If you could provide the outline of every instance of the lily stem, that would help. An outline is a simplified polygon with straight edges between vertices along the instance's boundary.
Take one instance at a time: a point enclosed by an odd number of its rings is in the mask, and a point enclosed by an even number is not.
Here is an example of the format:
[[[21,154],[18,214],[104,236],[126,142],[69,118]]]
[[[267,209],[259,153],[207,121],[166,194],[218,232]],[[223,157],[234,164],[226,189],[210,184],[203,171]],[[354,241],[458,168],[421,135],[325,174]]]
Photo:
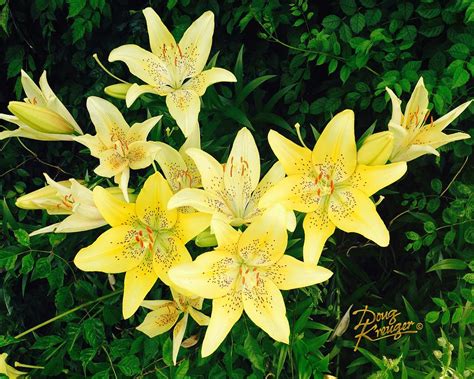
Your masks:
[[[21,338],[26,335],[40,328],[60,319],[68,315],[88,306],[104,300],[109,298],[124,291],[122,290],[118,290],[98,298],[82,304],[74,308],[64,312],[35,326],[15,336],[14,338],[17,339]]]

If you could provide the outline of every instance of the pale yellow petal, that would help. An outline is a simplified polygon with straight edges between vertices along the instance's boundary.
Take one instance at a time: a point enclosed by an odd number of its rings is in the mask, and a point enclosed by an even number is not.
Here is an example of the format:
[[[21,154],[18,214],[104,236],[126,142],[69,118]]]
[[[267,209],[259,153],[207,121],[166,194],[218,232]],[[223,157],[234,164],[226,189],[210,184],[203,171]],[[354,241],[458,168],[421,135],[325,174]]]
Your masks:
[[[225,248],[226,250],[235,251],[236,253],[237,244],[241,236],[242,232],[233,228],[224,217],[213,217],[211,224],[211,230],[215,235],[219,248]]]
[[[274,153],[283,167],[287,175],[304,174],[309,174],[312,170],[312,152],[308,148],[297,145],[274,130],[271,130],[268,135],[268,141]]]
[[[161,243],[157,246],[155,243],[155,249],[153,262],[153,266],[156,273],[158,273],[159,277],[166,285],[171,286],[173,283],[169,276],[170,269],[179,265],[190,263],[192,260],[191,256],[182,241],[172,235],[166,238],[161,238]],[[178,285],[177,289],[179,290],[182,288]]]
[[[67,217],[59,223],[57,225],[54,231],[56,233],[71,233],[90,230],[98,228],[107,224],[106,220],[89,217],[84,217],[83,215],[75,213]]]
[[[368,196],[361,191],[356,189],[350,189],[340,190],[336,189],[330,199],[328,215],[331,221],[340,229],[346,232],[354,232],[360,234],[381,246],[388,246],[389,242],[389,233],[385,225],[376,210],[374,203],[370,200]]]
[[[127,319],[135,313],[146,296],[158,279],[158,275],[153,268],[153,256],[152,252],[148,251],[145,254],[143,259],[139,265],[132,269],[127,271],[125,275],[124,286],[124,293],[122,306],[122,310],[124,319]]]
[[[463,111],[469,107],[473,100],[471,100],[462,104],[435,121],[434,120],[432,127],[430,128],[434,131],[441,131],[443,130],[462,113]]]
[[[267,268],[264,275],[274,283],[280,290],[288,290],[300,288],[324,282],[330,278],[333,274],[331,271],[321,266],[318,266],[311,262],[302,262],[293,257],[284,254],[280,260],[273,265]]]
[[[429,101],[428,96],[428,92],[424,86],[424,82],[421,76],[415,87],[408,102],[404,113],[404,117],[402,125],[405,129],[408,129],[418,125],[422,121],[425,116],[428,109]]]
[[[134,123],[127,132],[127,136],[126,139],[128,144],[138,141],[145,141],[148,135],[155,125],[161,120],[162,116],[158,116],[152,117],[140,123]]]
[[[169,92],[169,87],[174,84],[166,63],[157,56],[146,50],[136,45],[129,44],[127,45],[123,45],[111,51],[109,57],[109,61],[112,62],[119,60],[124,62],[128,67],[131,73],[139,78],[148,84],[153,86],[159,94],[164,95]]]
[[[238,251],[245,263],[254,266],[267,266],[272,264],[279,260],[284,253],[287,245],[288,237],[286,229],[287,218],[286,211],[282,206],[277,205],[268,209],[260,216],[253,221],[243,233],[238,242]]]
[[[121,225],[108,230],[99,236],[94,243],[80,250],[77,254],[74,260],[75,265],[80,269],[84,271],[98,271],[108,273],[118,273],[128,271],[139,265],[143,258],[144,250],[136,240],[137,232],[133,227],[125,225]]]
[[[171,209],[188,206],[193,208],[198,211],[211,214],[220,213],[231,216],[230,211],[226,203],[224,203],[223,199],[203,190],[192,188],[184,188],[175,194],[168,203],[168,208]]]
[[[237,80],[233,73],[225,69],[213,67],[211,69],[203,71],[199,74],[193,77],[183,84],[182,88],[196,92],[199,96],[203,96],[206,91],[207,87],[216,83],[223,82],[236,82]]]
[[[151,7],[146,7],[143,11],[146,21],[147,27],[150,46],[151,50],[155,55],[160,56],[163,52],[163,47],[165,47],[165,51],[175,49],[176,43],[175,39],[168,29],[164,24],[159,16]]]
[[[224,172],[222,165],[213,157],[209,154],[199,149],[195,148],[190,148],[186,150],[186,154],[192,158],[197,167],[201,176],[202,184],[205,190],[211,193],[216,194],[221,194],[224,190],[224,182],[223,178]]]
[[[248,128],[242,128],[238,133],[234,141],[229,157],[225,166],[224,175],[224,185],[228,196],[233,202],[233,210],[236,217],[243,217],[247,205],[253,192],[257,186],[260,178],[260,156],[254,139]]]
[[[304,234],[303,258],[305,263],[317,264],[327,240],[335,231],[335,224],[330,220],[327,212],[326,205],[323,206],[319,207],[313,212],[309,213],[305,216],[303,224]]]
[[[195,187],[193,177],[188,172],[188,168],[181,154],[169,145],[162,142],[155,142],[159,149],[158,148],[155,158],[163,172],[174,193],[176,193],[181,189]]]
[[[142,169],[147,167],[151,165],[153,161],[158,148],[155,142],[151,141],[137,141],[129,144],[129,150],[127,154],[127,158],[129,161],[129,167],[134,170]]]
[[[215,251],[199,255],[194,262],[175,267],[170,270],[169,275],[172,283],[200,297],[213,299],[224,296],[232,290],[239,273],[239,263],[235,254],[224,251]]]
[[[320,136],[312,153],[312,161],[314,166],[321,172],[330,176],[333,181],[337,183],[346,179],[355,171],[357,155],[354,131],[354,112],[351,110],[344,110],[334,116],[324,129]]]
[[[258,281],[256,285],[242,287],[242,296],[245,312],[254,323],[277,341],[288,344],[289,340],[290,330],[288,321],[286,317],[286,310],[283,298],[277,286],[270,280],[263,279]]]
[[[189,136],[193,131],[198,121],[198,117],[200,110],[200,98],[196,92],[188,90],[176,90],[166,95],[166,103],[170,113],[183,133],[185,137]]]
[[[90,154],[94,157],[99,158],[101,154],[107,150],[108,148],[97,135],[93,136],[89,134],[85,134],[85,135],[73,137],[74,141],[78,142],[90,149]]]
[[[98,97],[92,96],[87,99],[86,104],[91,120],[95,127],[98,136],[104,145],[110,148],[113,147],[113,143],[118,140],[125,140],[129,127],[120,111],[111,102]]]
[[[123,157],[119,152],[114,149],[109,149],[104,151],[99,155],[100,163],[94,170],[97,175],[105,177],[110,177],[115,176],[119,174],[126,169],[129,165],[128,159]]]
[[[431,146],[432,148],[436,149],[446,144],[456,141],[471,138],[470,134],[459,132],[450,134],[446,134],[442,132],[438,131],[430,131],[421,135],[421,132],[413,142],[414,144],[427,145]]]
[[[213,353],[220,345],[230,331],[235,323],[240,319],[243,311],[243,305],[241,291],[232,291],[227,295],[213,300],[213,301],[211,318],[203,341],[201,353],[202,357],[206,357]]]
[[[195,76],[202,71],[207,61],[211,49],[213,32],[214,32],[214,14],[210,11],[206,11],[196,20],[195,20],[185,32],[179,43],[181,60],[180,58],[180,71],[182,79]]]
[[[389,95],[391,101],[392,109],[392,114],[390,122],[397,125],[401,125],[402,123],[403,114],[401,110],[401,101],[391,89],[387,87],[385,87],[385,89]]]
[[[185,313],[182,319],[178,322],[173,330],[173,347],[172,356],[174,365],[176,365],[178,353],[184,336],[187,324],[188,318],[188,313]]]
[[[127,107],[131,107],[131,106],[136,100],[138,98],[142,95],[147,93],[151,93],[156,95],[163,96],[170,92],[171,88],[170,87],[168,91],[165,86],[158,91],[154,86],[150,85],[139,85],[135,83],[128,88],[125,97]]]
[[[201,312],[191,307],[190,309],[189,307],[189,313],[194,320],[195,320],[198,325],[203,326],[209,325],[210,317],[209,317]]]
[[[118,198],[105,189],[99,186],[94,188],[93,195],[94,202],[103,218],[113,227],[126,224],[133,225],[138,219],[135,210],[135,204],[128,203]]]
[[[161,310],[164,308],[173,308],[177,310],[178,309],[176,303],[172,300],[144,300],[141,304],[142,307],[153,311]]]
[[[138,196],[136,202],[136,212],[141,221],[155,230],[164,229],[171,229],[175,224],[177,220],[177,210],[168,210],[167,206],[168,202],[172,195],[172,192],[167,182],[160,173],[155,173],[146,180],[143,187]]]
[[[178,238],[184,243],[186,243],[203,231],[208,228],[211,222],[211,215],[209,214],[200,212],[184,213],[179,212],[176,224],[174,226],[173,231],[174,235]]]
[[[170,330],[175,324],[178,318],[180,313],[175,307],[169,306],[163,306],[147,314],[144,320],[136,329],[142,332],[151,338],[164,333]]]
[[[47,103],[42,91],[34,82],[30,77],[25,71],[21,70],[21,81],[23,89],[30,103],[44,107],[46,107]]]
[[[429,145],[412,145],[405,147],[393,152],[390,161],[393,162],[407,162],[415,159],[419,157],[427,154],[431,154],[436,156],[440,155],[438,151]]]
[[[264,208],[268,208],[276,204],[280,204],[289,209],[307,213],[315,211],[319,204],[321,198],[318,194],[318,187],[315,179],[306,175],[299,174],[288,176],[280,181],[268,190],[262,197],[259,203],[259,207]]]
[[[367,196],[371,196],[380,190],[400,179],[405,174],[407,170],[406,162],[399,162],[390,164],[377,166],[372,166],[358,165],[353,175],[346,181],[340,184],[342,186],[349,185],[350,187],[358,189],[365,193]]]

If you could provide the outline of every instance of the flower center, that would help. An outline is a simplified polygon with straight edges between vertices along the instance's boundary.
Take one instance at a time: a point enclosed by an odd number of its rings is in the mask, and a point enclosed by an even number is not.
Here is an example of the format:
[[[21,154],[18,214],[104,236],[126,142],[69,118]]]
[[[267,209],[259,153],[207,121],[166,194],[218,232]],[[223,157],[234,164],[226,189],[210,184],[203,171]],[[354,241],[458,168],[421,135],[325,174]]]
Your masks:
[[[318,174],[314,178],[314,182],[316,197],[319,199],[327,195],[331,195],[334,191],[335,185],[331,175],[325,169],[321,169]]]
[[[72,194],[62,195],[60,203],[56,204],[57,208],[62,209],[64,209],[68,211],[72,211],[75,203],[75,200]]]
[[[147,225],[143,231],[143,229],[139,229],[136,234],[135,236],[135,240],[138,245],[143,249],[147,248],[151,251],[153,251],[153,248],[155,243],[156,237],[156,233],[148,226]]]
[[[176,181],[178,185],[178,189],[180,190],[184,188],[190,188],[192,187],[193,179],[192,175],[190,174],[188,170],[178,170],[176,174]]]
[[[245,264],[246,263],[242,263],[239,272],[240,279],[242,286],[251,287],[257,286],[262,283],[262,278],[260,277],[260,273],[257,267],[253,267]]]

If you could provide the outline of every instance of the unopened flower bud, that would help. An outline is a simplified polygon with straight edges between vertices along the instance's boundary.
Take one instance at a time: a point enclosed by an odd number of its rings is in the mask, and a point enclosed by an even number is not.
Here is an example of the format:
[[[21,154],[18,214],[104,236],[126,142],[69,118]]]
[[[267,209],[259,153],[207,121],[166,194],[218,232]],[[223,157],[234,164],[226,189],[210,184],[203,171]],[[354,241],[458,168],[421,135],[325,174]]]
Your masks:
[[[438,359],[440,359],[438,360],[442,359],[443,354],[442,353],[440,350],[437,350],[433,351],[434,356]]]
[[[195,240],[195,244],[199,247],[208,247],[217,246],[217,241],[215,235],[211,233],[209,229],[207,229],[199,234],[196,238]]]
[[[393,135],[390,131],[386,131],[373,134],[366,138],[358,152],[357,160],[359,164],[368,165],[384,165],[388,160],[392,152],[394,139]]]
[[[61,116],[58,114],[44,107],[32,104],[21,102],[13,101],[9,103],[8,108],[12,114],[25,124],[34,129],[40,132],[58,134],[70,134],[75,131],[74,127]]]
[[[132,84],[130,83],[118,83],[106,87],[105,89],[104,87],[104,92],[108,95],[115,98],[124,100],[128,91]]]

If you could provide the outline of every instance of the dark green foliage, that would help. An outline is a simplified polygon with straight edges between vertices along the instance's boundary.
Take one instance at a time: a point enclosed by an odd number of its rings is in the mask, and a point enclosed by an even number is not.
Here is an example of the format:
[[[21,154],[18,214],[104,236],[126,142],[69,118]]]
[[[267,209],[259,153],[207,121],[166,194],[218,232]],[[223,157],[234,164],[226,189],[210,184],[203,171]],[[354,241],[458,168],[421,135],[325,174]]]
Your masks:
[[[441,157],[426,156],[409,163],[408,175],[382,193],[386,199],[377,207],[391,234],[390,248],[380,248],[358,236],[337,231],[328,242],[321,263],[335,272],[327,285],[284,293],[292,333],[289,346],[273,341],[246,317],[239,321],[217,352],[209,358],[201,358],[198,347],[205,332],[191,321],[185,337],[198,335],[198,345],[180,351],[177,367],[172,366],[170,333],[150,339],[134,329],[146,315],[141,309],[131,320],[121,320],[121,294],[88,306],[15,341],[12,337],[58,314],[122,288],[124,275],[115,275],[115,286],[105,274],[80,272],[71,261],[78,250],[92,242],[101,231],[62,235],[46,235],[29,238],[28,233],[57,219],[42,212],[17,210],[14,199],[43,185],[42,171],[54,178],[85,177],[90,185],[101,180],[92,171],[98,162],[77,144],[13,139],[1,142],[0,171],[2,234],[0,245],[0,348],[17,361],[45,367],[31,372],[33,377],[154,377],[265,378],[269,373],[277,377],[322,378],[324,372],[343,378],[434,378],[456,372],[459,378],[472,376],[472,304],[474,224],[474,180],[471,162],[472,140],[456,142],[442,149]],[[6,112],[7,101],[22,98],[19,74],[21,67],[37,80],[45,68],[52,87],[86,132],[93,132],[84,103],[90,95],[106,97],[102,88],[115,82],[101,70],[91,56],[96,52],[104,64],[111,49],[128,42],[149,48],[142,9],[151,4],[178,38],[204,10],[211,9],[217,16],[212,53],[219,66],[232,70],[240,81],[234,85],[222,84],[207,89],[200,117],[203,148],[222,161],[237,131],[244,125],[253,130],[266,171],[275,159],[265,138],[271,127],[296,140],[294,124],[299,121],[306,144],[310,147],[332,115],[348,107],[356,111],[356,131],[358,138],[375,122],[375,131],[385,130],[392,110],[384,87],[388,86],[406,102],[420,75],[424,76],[435,116],[440,116],[473,96],[474,3],[466,0],[440,1],[344,0],[329,2],[258,0],[199,1],[181,0],[128,2],[124,0],[0,0],[0,73],[3,84],[0,94],[0,112]],[[351,303],[357,309],[367,304],[375,311],[399,309],[402,320],[422,321],[425,327],[416,335],[370,343],[365,339],[354,353],[354,319],[345,335],[329,342],[330,333]],[[127,110],[124,103],[116,100],[128,121],[141,121],[150,115],[166,115],[150,136],[178,148],[184,140],[167,112],[164,100],[147,94]],[[300,225],[290,236],[289,254],[301,259],[303,231]],[[472,105],[450,129],[461,129],[472,134]],[[123,63],[106,64],[118,76],[134,82]],[[157,285],[148,298],[170,298],[170,294]],[[139,189],[148,173],[144,170],[132,178],[132,186]],[[211,314],[208,301],[203,312]]]

